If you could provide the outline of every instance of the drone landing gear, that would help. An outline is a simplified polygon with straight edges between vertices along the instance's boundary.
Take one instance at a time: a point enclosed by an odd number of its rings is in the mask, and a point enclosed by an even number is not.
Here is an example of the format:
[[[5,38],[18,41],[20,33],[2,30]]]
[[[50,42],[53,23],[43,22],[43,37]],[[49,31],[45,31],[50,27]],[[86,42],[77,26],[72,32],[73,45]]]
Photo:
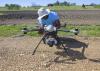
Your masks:
[[[40,40],[38,44],[35,48],[32,54],[33,55],[34,55],[38,47],[42,41],[43,40],[44,42],[45,36],[46,35],[44,35],[41,40]]]
[[[68,49],[67,47],[66,49],[66,45],[65,47],[63,43],[57,35],[56,35],[55,39],[57,40],[57,44],[55,45],[57,48],[58,49],[62,49],[66,52]],[[48,37],[48,35],[46,33],[41,39],[35,48],[32,54],[33,55],[34,55],[41,42],[43,41],[44,44],[46,44],[46,37]],[[55,44],[47,44],[51,47]],[[61,46],[61,47],[60,48],[60,46]]]
[[[67,48],[65,44],[64,46],[64,44],[60,38],[60,37],[57,36],[58,45],[57,43],[56,47],[57,45],[57,49],[63,49],[65,53],[66,52],[67,53],[70,48],[68,46]]]

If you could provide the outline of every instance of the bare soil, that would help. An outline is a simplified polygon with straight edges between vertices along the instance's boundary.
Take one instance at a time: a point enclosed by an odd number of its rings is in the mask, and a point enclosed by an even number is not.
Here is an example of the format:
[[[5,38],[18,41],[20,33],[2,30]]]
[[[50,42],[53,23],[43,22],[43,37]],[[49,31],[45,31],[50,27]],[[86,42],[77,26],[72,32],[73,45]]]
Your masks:
[[[62,22],[69,22],[66,24],[75,24],[77,25],[80,24],[78,25],[83,24],[90,24],[88,25],[95,24],[100,25],[100,10],[71,10],[67,11],[57,11],[59,16],[60,16],[61,23]],[[36,23],[37,20],[36,20],[38,16],[36,11],[19,11],[17,12],[9,12],[6,14],[10,16],[9,17],[11,16],[11,18],[12,19],[4,19],[8,17],[1,17],[0,18],[0,24],[24,24],[22,23],[27,24],[25,23],[29,24],[33,24]],[[21,18],[15,18],[18,16],[21,16]],[[14,18],[12,18],[14,15],[16,17]]]
[[[32,53],[35,47],[38,43],[41,37],[35,37],[25,36],[23,37],[1,37],[0,40],[0,71],[100,71],[100,38],[98,37],[66,37],[66,39],[64,39],[66,42],[66,46],[70,48],[67,53],[62,50],[63,49],[58,49],[55,47],[48,47],[48,46],[41,43],[35,54],[36,55],[32,55]]]

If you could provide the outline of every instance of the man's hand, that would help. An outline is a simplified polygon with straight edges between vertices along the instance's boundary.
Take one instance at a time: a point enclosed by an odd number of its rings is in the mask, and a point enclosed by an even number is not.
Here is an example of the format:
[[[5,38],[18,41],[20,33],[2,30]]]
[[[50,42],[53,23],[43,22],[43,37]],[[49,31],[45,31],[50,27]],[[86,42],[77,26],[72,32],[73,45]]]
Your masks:
[[[44,29],[43,28],[39,28],[38,33],[38,34],[42,35],[44,33]]]

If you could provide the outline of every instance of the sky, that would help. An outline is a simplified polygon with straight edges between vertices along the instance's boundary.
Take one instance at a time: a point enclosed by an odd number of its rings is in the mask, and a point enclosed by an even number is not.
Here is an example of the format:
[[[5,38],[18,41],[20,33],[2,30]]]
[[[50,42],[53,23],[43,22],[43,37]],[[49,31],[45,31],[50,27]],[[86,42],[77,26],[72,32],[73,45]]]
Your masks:
[[[33,4],[41,5],[44,6],[50,3],[53,3],[57,1],[57,0],[0,0],[0,6],[4,6],[6,4],[18,4],[22,6],[31,6]],[[82,5],[83,3],[86,4],[92,4],[90,3],[100,4],[100,0],[58,0],[59,2],[63,2],[66,1],[72,3],[76,3],[78,5]]]

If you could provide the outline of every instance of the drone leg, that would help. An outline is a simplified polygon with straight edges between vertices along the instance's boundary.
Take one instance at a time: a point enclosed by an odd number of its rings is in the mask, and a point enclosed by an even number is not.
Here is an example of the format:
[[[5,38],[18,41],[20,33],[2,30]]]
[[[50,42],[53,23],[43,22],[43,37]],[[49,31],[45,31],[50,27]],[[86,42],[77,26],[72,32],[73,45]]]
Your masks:
[[[60,39],[61,38],[57,36],[59,35],[56,35],[56,39],[58,43],[57,43],[56,47],[57,45],[57,49],[62,49],[61,44],[62,46],[62,43]]]
[[[43,38],[43,43],[46,44],[46,39],[48,39],[48,35],[44,35],[46,36]]]
[[[60,44],[63,48],[64,51],[67,52],[68,52],[69,48],[67,47],[66,49],[66,45],[65,47],[62,41],[61,41],[59,37],[57,37]]]
[[[45,37],[45,34],[43,37],[35,48],[32,55],[34,55],[37,49],[41,42]]]

